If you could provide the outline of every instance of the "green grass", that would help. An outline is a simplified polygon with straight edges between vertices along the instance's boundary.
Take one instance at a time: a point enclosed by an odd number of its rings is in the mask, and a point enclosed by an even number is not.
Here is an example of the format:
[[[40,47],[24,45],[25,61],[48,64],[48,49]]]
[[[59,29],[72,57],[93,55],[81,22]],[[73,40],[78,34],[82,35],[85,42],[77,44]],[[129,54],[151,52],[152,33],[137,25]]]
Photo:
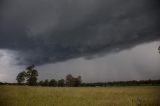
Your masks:
[[[103,88],[99,87],[91,88],[68,88],[66,87],[62,88],[42,87],[38,87],[18,86],[0,86],[0,106],[160,106],[160,87],[109,87]]]

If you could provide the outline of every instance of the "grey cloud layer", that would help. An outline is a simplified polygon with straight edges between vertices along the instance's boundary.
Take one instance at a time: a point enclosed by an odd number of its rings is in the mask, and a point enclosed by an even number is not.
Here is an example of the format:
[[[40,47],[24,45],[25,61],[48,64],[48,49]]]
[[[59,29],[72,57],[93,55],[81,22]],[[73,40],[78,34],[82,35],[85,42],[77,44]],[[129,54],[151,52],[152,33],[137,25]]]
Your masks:
[[[134,80],[155,79],[159,79],[160,75],[160,70],[159,72],[160,67],[159,62],[160,64],[160,59],[159,54],[156,47],[158,47],[159,43],[160,42],[153,42],[142,45],[144,44],[135,47],[130,50],[125,50],[114,54],[110,54],[106,56],[101,57],[88,60],[87,60],[83,58],[73,59],[67,61],[54,64],[48,64],[42,65],[38,67],[39,73],[40,74],[39,79],[44,80],[47,78],[50,79],[54,78],[56,79],[65,78],[65,76],[69,73],[75,76],[81,75],[83,79],[84,82],[102,82],[115,81]]]
[[[51,62],[55,62],[67,60],[72,58],[81,57],[88,57],[96,54],[109,52],[114,51],[118,51],[130,48],[138,44],[147,42],[155,40],[159,40],[160,36],[159,25],[160,11],[159,4],[160,4],[158,0],[117,0],[60,0],[16,0],[8,1],[3,2],[1,10],[0,31],[0,48],[5,48],[9,49],[18,50],[23,56],[27,62],[41,64]]]

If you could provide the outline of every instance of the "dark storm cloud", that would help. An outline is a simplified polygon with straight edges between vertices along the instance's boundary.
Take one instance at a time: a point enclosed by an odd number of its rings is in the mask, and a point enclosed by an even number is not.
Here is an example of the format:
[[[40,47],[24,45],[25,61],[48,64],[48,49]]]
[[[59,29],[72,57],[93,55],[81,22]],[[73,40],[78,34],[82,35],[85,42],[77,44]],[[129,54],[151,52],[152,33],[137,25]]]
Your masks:
[[[160,4],[158,0],[117,0],[51,0],[11,0],[13,1],[6,0],[2,5],[1,12],[0,29],[0,48],[16,50],[20,52],[27,62],[41,64],[51,62],[57,62],[79,57],[86,57],[90,58],[94,55],[110,52],[114,52],[133,47],[141,43],[150,42],[150,41],[159,40],[160,36],[159,26],[160,10]]]

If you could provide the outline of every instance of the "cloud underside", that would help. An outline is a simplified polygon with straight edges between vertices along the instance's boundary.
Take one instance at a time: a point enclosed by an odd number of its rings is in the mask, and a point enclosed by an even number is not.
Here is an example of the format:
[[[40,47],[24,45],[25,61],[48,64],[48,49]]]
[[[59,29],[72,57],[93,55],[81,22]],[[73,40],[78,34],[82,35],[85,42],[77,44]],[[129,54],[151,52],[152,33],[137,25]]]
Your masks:
[[[104,1],[100,0],[99,1],[95,0],[83,0],[79,1],[71,0],[60,0],[62,1],[54,0],[14,0],[10,1],[6,0],[7,1],[1,2],[0,11],[0,49],[8,49],[18,51],[20,56],[26,60],[21,63],[27,63],[44,64],[46,63],[63,61],[74,58],[82,57],[91,58],[112,52],[117,52],[122,50],[129,49],[139,44],[154,41],[160,39],[159,23],[160,15],[159,0],[143,0],[139,1],[129,0],[108,0]]]

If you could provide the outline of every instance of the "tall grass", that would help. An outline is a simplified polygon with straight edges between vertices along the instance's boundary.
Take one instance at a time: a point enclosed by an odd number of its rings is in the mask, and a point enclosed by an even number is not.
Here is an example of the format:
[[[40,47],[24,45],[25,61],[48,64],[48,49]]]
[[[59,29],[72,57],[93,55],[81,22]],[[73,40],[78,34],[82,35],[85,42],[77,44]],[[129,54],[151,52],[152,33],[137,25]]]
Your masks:
[[[39,87],[18,86],[0,86],[0,106],[160,106],[160,87],[113,87],[101,88],[97,87],[93,88],[71,88],[63,87],[65,88]]]

